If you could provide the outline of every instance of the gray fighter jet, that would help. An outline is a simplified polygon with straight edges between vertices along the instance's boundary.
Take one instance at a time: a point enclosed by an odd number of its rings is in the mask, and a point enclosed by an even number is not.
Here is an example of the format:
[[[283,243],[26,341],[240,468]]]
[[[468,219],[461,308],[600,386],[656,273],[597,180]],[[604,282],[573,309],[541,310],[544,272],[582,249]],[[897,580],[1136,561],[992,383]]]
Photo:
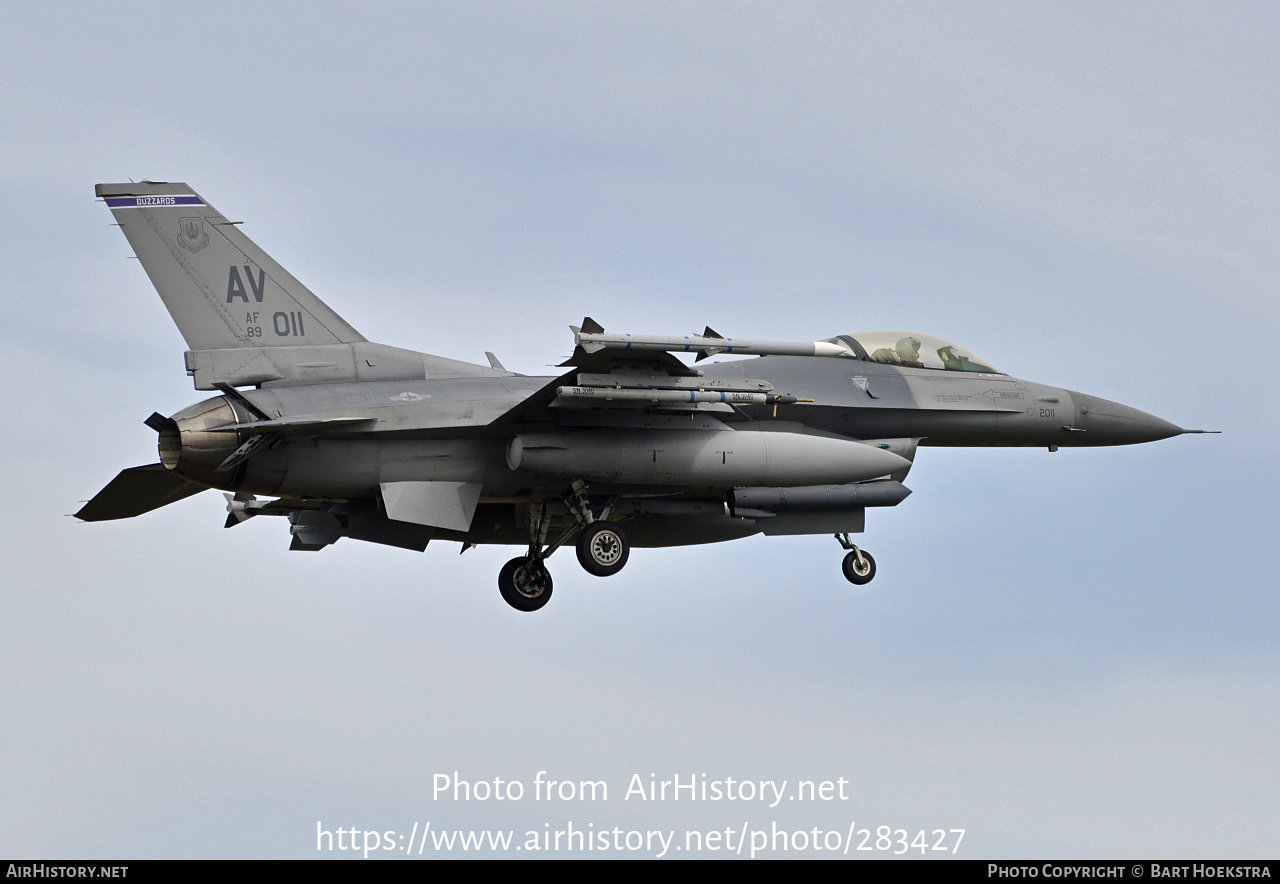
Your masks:
[[[720,542],[752,535],[833,534],[846,551],[842,572],[852,584],[866,584],[875,575],[875,560],[849,538],[864,529],[866,508],[896,506],[911,492],[903,485],[919,446],[1101,446],[1147,442],[1190,432],[1146,413],[1104,399],[1013,378],[960,347],[927,335],[896,332],[844,335],[813,342],[737,340],[715,334],[670,337],[609,334],[590,318],[574,328],[575,348],[558,377],[530,377],[506,371],[491,353],[487,367],[369,342],[184,183],[99,184],[95,191],[110,209],[187,343],[185,366],[197,390],[219,393],[169,416],[153,413],[145,423],[158,434],[159,462],[124,470],[75,515],[86,522],[137,516],[212,487],[227,492],[227,528],[267,514],[287,519],[294,550],[316,551],[344,537],[422,551],[431,540],[526,546],[498,575],[500,594],[516,610],[537,611],[553,594],[545,559],[569,541],[589,574],[610,577],[626,565],[630,549]],[[717,353],[758,358],[702,364]],[[693,354],[692,366],[672,354]]]

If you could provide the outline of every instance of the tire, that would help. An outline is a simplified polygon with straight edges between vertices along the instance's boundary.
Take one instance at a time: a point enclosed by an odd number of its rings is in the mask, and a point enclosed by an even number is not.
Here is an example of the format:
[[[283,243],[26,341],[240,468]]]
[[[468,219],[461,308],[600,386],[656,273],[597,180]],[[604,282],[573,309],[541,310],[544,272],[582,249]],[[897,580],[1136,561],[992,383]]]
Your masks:
[[[876,571],[875,560],[865,551],[860,551],[865,566],[860,570],[857,565],[857,553],[851,551],[845,557],[842,563],[842,568],[844,575],[849,582],[856,585],[864,585],[868,583],[874,578]]]
[[[498,577],[499,590],[504,600],[518,611],[529,612],[538,610],[548,602],[552,594],[553,582],[550,574],[541,561],[530,567],[528,557],[518,557],[509,561],[501,570]]]
[[[621,528],[612,523],[604,521],[596,521],[587,526],[580,534],[576,543],[576,550],[578,559],[583,568],[590,574],[601,577],[611,576],[619,572],[626,564],[629,556],[629,541]]]

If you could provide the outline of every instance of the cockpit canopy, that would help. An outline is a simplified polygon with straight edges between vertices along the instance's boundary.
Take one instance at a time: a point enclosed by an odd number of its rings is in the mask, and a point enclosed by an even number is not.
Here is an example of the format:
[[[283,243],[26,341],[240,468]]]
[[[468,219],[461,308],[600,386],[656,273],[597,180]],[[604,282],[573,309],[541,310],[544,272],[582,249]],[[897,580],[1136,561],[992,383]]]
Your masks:
[[[896,331],[882,331],[840,336],[829,341],[850,348],[850,356],[874,362],[908,367],[967,372],[1003,373],[967,350],[937,337],[921,334]]]

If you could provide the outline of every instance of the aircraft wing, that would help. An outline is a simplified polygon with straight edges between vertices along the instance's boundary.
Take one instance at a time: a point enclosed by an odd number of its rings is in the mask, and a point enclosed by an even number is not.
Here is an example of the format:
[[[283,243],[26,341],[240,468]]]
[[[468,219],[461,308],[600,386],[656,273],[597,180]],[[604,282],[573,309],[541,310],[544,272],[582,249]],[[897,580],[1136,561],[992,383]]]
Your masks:
[[[788,354],[792,356],[835,356],[845,350],[832,344],[759,340],[740,342],[719,336],[708,328],[703,335],[663,336],[607,335],[596,321],[586,317],[579,328],[570,325],[577,347],[561,366],[573,369],[555,379],[489,425],[495,427],[539,419],[539,414],[550,408],[598,409],[603,408],[674,412],[733,412],[738,406],[772,406],[813,401],[775,392],[769,381],[706,376],[672,356],[672,352],[697,352],[699,359],[719,353]]]
[[[560,366],[573,369],[550,382],[492,423],[491,428],[538,419],[539,413],[553,408],[653,410],[687,413],[691,411],[732,413],[736,406],[789,404],[812,401],[787,394],[775,394],[769,382],[743,378],[709,378],[674,357],[671,352],[698,352],[698,359],[721,353],[741,353],[834,356],[822,348],[845,351],[830,344],[798,342],[760,341],[735,342],[720,337],[709,328],[703,336],[676,337],[609,335],[588,316],[581,327],[571,327],[577,343],[572,356]]]

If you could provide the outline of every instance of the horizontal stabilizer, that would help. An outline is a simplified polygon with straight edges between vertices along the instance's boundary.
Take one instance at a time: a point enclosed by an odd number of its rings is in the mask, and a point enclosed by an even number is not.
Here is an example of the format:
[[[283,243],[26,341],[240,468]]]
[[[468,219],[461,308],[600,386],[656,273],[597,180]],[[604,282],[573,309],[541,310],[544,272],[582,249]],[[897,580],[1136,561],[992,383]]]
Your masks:
[[[91,500],[76,513],[75,517],[84,521],[102,521],[135,517],[206,490],[205,486],[186,481],[157,463],[123,470]]]

